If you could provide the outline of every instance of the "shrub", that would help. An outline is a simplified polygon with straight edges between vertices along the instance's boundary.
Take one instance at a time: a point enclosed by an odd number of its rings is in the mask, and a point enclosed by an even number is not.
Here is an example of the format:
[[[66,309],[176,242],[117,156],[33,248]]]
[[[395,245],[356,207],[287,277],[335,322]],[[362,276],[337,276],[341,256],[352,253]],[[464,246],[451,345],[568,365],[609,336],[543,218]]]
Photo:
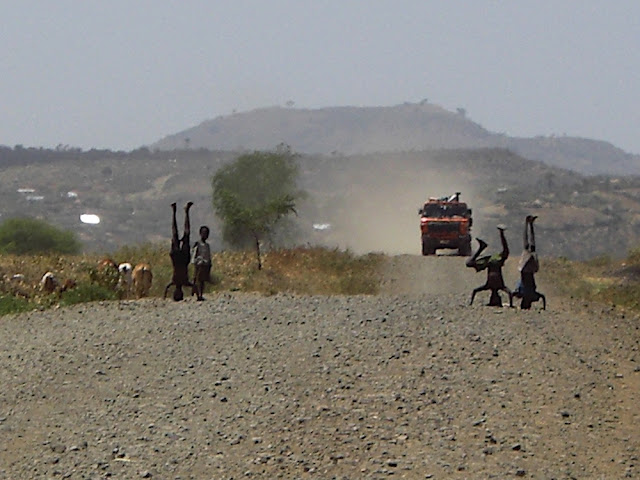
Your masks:
[[[626,260],[630,263],[635,265],[640,264],[640,247],[636,247],[632,249],[631,249]]]
[[[20,255],[50,253],[67,254],[78,254],[81,249],[81,244],[72,232],[59,229],[42,220],[31,218],[12,218],[4,221],[0,226],[0,252],[6,254],[15,254]]]
[[[597,267],[606,267],[612,265],[613,262],[611,257],[608,255],[600,255],[598,256],[593,258],[585,262],[586,266]]]
[[[114,300],[118,299],[118,292],[104,286],[93,284],[81,284],[75,288],[62,293],[59,304],[63,306],[95,301]]]
[[[0,316],[8,314],[15,313],[24,312],[32,309],[33,307],[30,302],[26,299],[21,297],[16,297],[8,295],[2,295],[0,298]]]

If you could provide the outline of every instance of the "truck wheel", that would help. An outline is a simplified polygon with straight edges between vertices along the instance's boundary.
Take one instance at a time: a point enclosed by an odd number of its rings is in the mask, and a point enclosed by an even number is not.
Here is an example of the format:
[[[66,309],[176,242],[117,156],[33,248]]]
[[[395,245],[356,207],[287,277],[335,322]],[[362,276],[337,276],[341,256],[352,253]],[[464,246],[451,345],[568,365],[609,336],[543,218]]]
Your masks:
[[[423,242],[422,245],[422,255],[426,256],[429,255],[434,255],[436,251],[436,249],[429,246],[429,244],[425,242]]]

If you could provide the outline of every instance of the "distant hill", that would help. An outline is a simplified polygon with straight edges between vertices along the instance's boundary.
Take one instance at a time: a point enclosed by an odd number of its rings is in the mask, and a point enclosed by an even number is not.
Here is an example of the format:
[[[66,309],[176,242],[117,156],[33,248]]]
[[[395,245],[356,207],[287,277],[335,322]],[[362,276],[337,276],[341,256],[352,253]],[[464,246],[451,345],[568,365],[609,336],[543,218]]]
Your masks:
[[[336,107],[316,109],[303,109],[276,107],[263,108],[215,118],[196,126],[166,137],[151,145],[152,149],[171,150],[184,148],[239,151],[243,150],[270,149],[281,143],[289,144],[295,152],[311,154],[325,154],[360,155],[369,153],[478,148],[506,148],[526,158],[589,175],[640,175],[640,155],[629,154],[607,142],[574,137],[548,137],[518,138],[490,132],[466,117],[464,111],[452,112],[432,103],[422,102],[386,107]]]

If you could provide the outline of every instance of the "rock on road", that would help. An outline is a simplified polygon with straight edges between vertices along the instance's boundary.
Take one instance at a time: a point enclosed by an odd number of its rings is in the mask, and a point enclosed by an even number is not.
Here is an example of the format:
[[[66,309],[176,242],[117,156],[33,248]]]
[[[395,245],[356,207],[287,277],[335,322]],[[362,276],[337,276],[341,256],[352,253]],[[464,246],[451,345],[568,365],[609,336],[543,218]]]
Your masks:
[[[60,478],[85,479],[390,478],[442,479],[459,478],[640,478],[640,391],[639,318],[601,305],[556,298],[547,287],[549,309],[543,312],[537,303],[531,311],[485,307],[488,295],[480,294],[472,307],[467,306],[471,288],[484,282],[483,274],[465,268],[461,257],[391,256],[384,268],[383,293],[377,296],[326,296],[210,294],[205,302],[159,300],[103,302],[0,318],[0,479]],[[504,270],[515,272],[515,262]]]

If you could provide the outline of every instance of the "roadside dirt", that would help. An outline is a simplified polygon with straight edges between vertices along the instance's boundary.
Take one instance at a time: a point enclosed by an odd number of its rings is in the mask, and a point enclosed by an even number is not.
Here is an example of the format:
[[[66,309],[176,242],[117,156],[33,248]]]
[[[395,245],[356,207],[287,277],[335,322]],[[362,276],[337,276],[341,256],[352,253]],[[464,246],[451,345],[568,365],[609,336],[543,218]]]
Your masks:
[[[17,479],[48,478],[96,479],[367,478],[456,479],[499,478],[640,478],[640,353],[640,318],[612,308],[555,297],[552,287],[540,285],[549,300],[549,310],[486,307],[488,295],[479,295],[474,306],[467,306],[471,289],[483,283],[486,277],[465,267],[462,257],[402,255],[390,258],[384,270],[383,293],[377,296],[207,295],[207,302],[152,300],[98,303],[0,318],[0,478]],[[514,285],[515,262],[505,266],[508,285]]]
[[[384,294],[391,295],[456,295],[471,294],[472,289],[483,284],[486,279],[486,273],[477,273],[465,266],[466,257],[438,253],[438,256],[400,255],[390,257],[385,267],[381,289]],[[509,258],[503,270],[506,284],[511,286],[515,284],[516,276],[510,273],[515,267],[515,261]],[[478,299],[484,301],[479,294]]]

